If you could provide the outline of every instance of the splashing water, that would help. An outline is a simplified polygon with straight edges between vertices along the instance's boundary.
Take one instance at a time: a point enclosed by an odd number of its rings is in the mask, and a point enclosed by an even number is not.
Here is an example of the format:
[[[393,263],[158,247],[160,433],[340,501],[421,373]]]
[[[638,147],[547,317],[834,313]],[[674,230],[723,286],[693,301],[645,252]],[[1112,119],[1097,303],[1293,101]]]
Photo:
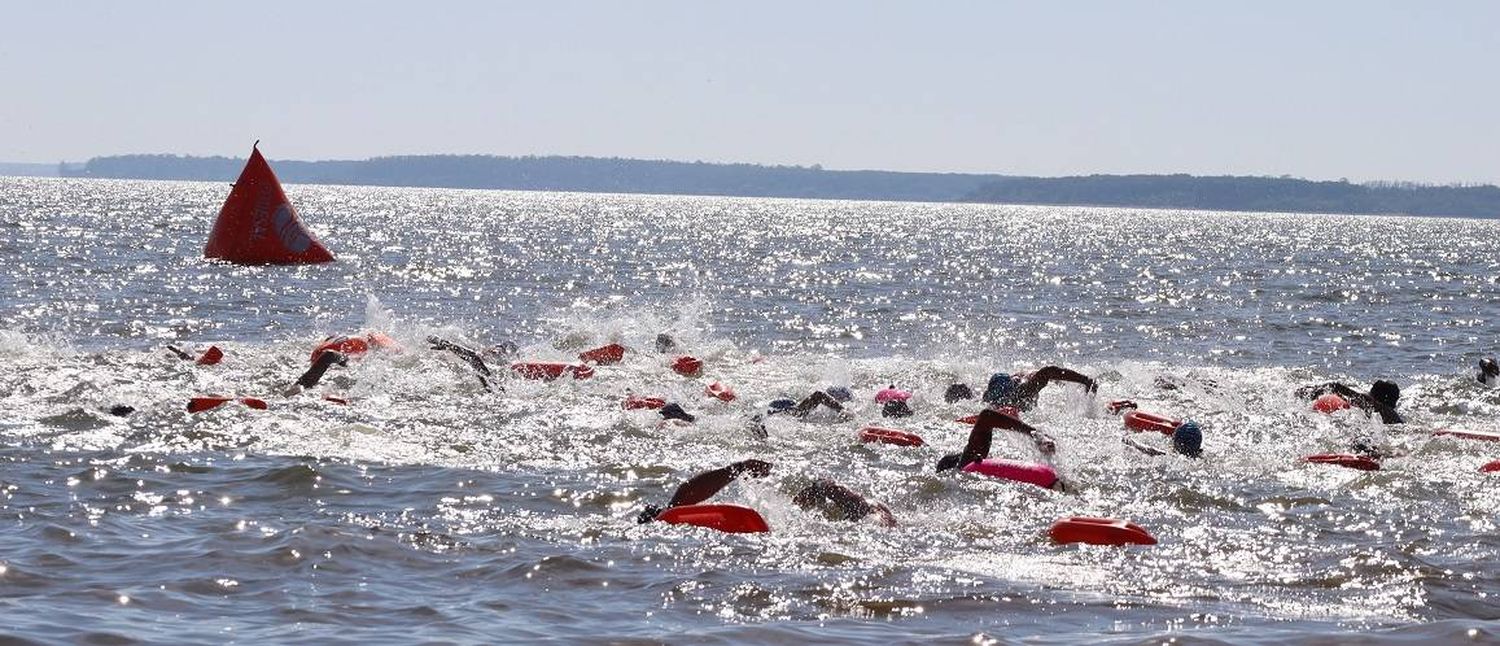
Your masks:
[[[202,261],[200,247],[225,188],[219,184],[3,179],[0,183],[0,363],[0,516],[12,522],[0,564],[0,596],[32,609],[7,621],[9,634],[53,640],[349,639],[352,634],[489,641],[661,638],[771,642],[961,639],[1152,640],[1183,630],[1250,643],[1378,628],[1386,639],[1491,639],[1499,612],[1494,484],[1477,467],[1500,455],[1489,443],[1430,437],[1433,428],[1494,429],[1500,396],[1468,374],[1478,357],[1494,352],[1498,224],[1489,221],[298,186],[288,194],[340,262],[310,267],[239,267]],[[943,403],[944,387],[1052,362],[1099,377],[1097,400],[1068,385],[1049,388],[1025,418],[1054,436],[1071,494],[932,470],[937,457],[961,447],[974,405]],[[719,497],[763,511],[773,532],[750,536],[632,522],[643,504],[660,504],[690,474],[751,456],[775,463],[771,478],[738,482]],[[564,362],[608,341],[627,345],[626,360],[582,381],[533,382],[505,376],[490,394],[460,359],[425,347],[432,334],[477,347],[514,340],[523,358]],[[1122,425],[1101,403],[1128,396],[1147,410],[1198,420],[1206,430],[1204,460],[1144,456],[1122,445]],[[1327,379],[1400,381],[1409,425],[1384,427],[1356,412],[1316,415],[1291,390]],[[834,522],[790,504],[798,487],[827,476],[892,507],[899,526]],[[380,329],[401,345],[336,367],[314,392],[282,397],[321,337]],[[1051,545],[1044,533],[1053,520],[1074,514],[1129,518],[1153,531],[1160,545],[1128,549]],[[749,428],[767,401],[834,385],[853,388],[852,420],[809,423],[771,417],[762,441]],[[1343,450],[1363,436],[1399,454],[1372,473],[1301,463],[1303,454]],[[662,425],[654,412],[621,410],[626,392],[666,397],[699,416],[692,426]],[[705,378],[682,378],[652,346],[663,331],[707,364]],[[874,421],[926,437],[917,449],[858,444],[854,431]],[[872,393],[892,382],[913,391],[914,418],[882,421]],[[195,416],[183,410],[188,397],[208,393],[265,397],[269,411],[227,405]],[[226,350],[219,366],[199,367],[163,352],[163,344]],[[701,394],[713,379],[732,385],[740,397],[726,404]],[[1004,437],[995,454],[1033,460],[1028,444]],[[105,412],[118,403],[136,408],[127,418]]]

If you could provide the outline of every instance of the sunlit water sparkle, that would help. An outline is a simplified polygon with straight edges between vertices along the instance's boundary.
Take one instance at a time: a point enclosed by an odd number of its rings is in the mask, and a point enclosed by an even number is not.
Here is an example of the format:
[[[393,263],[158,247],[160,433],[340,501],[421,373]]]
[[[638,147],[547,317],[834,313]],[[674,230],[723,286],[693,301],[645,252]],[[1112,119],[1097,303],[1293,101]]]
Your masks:
[[[287,187],[304,218],[340,257],[325,267],[236,267],[202,260],[201,247],[225,184],[0,178],[0,521],[0,604],[3,634],[49,641],[463,640],[881,641],[1158,641],[1181,634],[1246,642],[1335,639],[1361,629],[1393,641],[1495,640],[1500,616],[1495,477],[1477,472],[1500,448],[1427,435],[1439,426],[1496,430],[1500,393],[1471,382],[1474,361],[1495,351],[1500,222],[1462,220],[299,186]],[[943,404],[945,385],[1046,363],[1069,365],[1101,378],[1097,400],[1066,386],[1049,390],[1026,418],[1059,438],[1058,465],[1076,494],[931,472],[935,458],[960,446],[971,406]],[[756,537],[633,523],[634,513],[696,471],[753,456],[775,462],[773,477],[734,485],[721,497],[763,510],[774,531]],[[421,348],[433,332],[477,346],[512,339],[527,357],[562,360],[610,340],[631,347],[624,363],[577,382],[502,381],[504,393],[486,393],[461,361]],[[1120,424],[1101,404],[1119,396],[1204,423],[1206,459],[1148,458],[1122,446]],[[1410,425],[1386,429],[1354,413],[1317,417],[1289,394],[1296,385],[1334,378],[1364,383],[1383,376],[1401,382]],[[350,398],[351,406],[280,394],[324,334],[384,329],[406,347],[333,371],[318,392]],[[899,528],[831,522],[790,505],[789,496],[813,477],[832,477],[892,506]],[[853,422],[769,422],[770,440],[755,440],[746,421],[768,401],[835,383],[859,394]],[[1069,514],[1128,517],[1153,531],[1161,545],[1126,549],[1050,545],[1046,526]],[[918,416],[900,424],[932,443],[918,450],[859,445],[854,430],[879,416],[869,396],[889,382],[912,388]],[[1299,463],[1301,454],[1340,449],[1367,434],[1406,454],[1369,473]],[[626,389],[680,401],[701,418],[693,427],[659,426],[652,413],[619,409]],[[651,347],[657,332],[669,332],[709,365],[705,379],[680,378]],[[208,391],[267,397],[272,409],[185,413],[185,398]],[[208,369],[170,358],[163,344],[225,348],[226,362]],[[700,395],[707,379],[729,382],[741,397],[728,405]],[[1003,440],[996,453],[1030,458],[1024,443]],[[123,420],[100,410],[120,402],[139,410]]]

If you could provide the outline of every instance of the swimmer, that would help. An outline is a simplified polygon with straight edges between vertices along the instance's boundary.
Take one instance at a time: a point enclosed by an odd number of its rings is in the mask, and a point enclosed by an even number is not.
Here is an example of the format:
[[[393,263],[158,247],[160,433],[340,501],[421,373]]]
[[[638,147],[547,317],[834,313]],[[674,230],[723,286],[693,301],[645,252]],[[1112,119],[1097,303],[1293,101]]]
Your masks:
[[[317,386],[327,371],[334,365],[347,366],[348,360],[344,354],[333,350],[328,350],[319,354],[311,367],[306,371],[284,392],[284,396],[292,396],[302,392],[303,390]]]
[[[1055,452],[1055,441],[1037,429],[1008,414],[987,409],[980,412],[962,453],[944,455],[937,464],[937,472],[963,468],[969,464],[981,461],[989,457],[994,429],[999,429],[1015,431],[1029,436],[1041,454],[1050,458]]]
[[[1171,436],[1173,451],[1181,455],[1193,458],[1201,457],[1202,432],[1198,424],[1190,420],[1185,420],[1175,428]],[[1147,455],[1156,456],[1167,455],[1166,451],[1141,443],[1129,434],[1122,439],[1123,443]]]
[[[1056,380],[1081,384],[1090,395],[1097,391],[1097,383],[1087,376],[1073,370],[1056,366],[1046,366],[1029,374],[1023,375],[1014,375],[1003,373],[997,373],[991,376],[983,396],[983,401],[993,406],[1013,406],[1021,410],[1029,410],[1035,406],[1039,395],[1043,388]]]
[[[659,415],[665,420],[679,420],[690,424],[696,421],[696,417],[688,413],[678,403],[669,403],[658,410]]]
[[[1479,372],[1477,376],[1478,382],[1486,386],[1493,387],[1500,383],[1500,366],[1493,357],[1482,359],[1479,363]]]
[[[835,412],[841,421],[849,417],[842,403],[839,398],[830,393],[837,392],[845,397],[844,402],[852,398],[846,389],[830,388],[827,392],[820,390],[812,393],[798,402],[786,398],[774,400],[769,404],[767,415],[784,414],[801,419],[806,419],[821,407]]]
[[[829,520],[855,522],[873,514],[882,526],[893,527],[897,524],[894,516],[886,506],[880,503],[871,503],[854,491],[829,479],[818,479],[795,494],[792,500],[800,509],[821,511]]]
[[[894,418],[902,418],[912,416],[914,413],[908,402],[911,395],[909,391],[901,390],[892,384],[877,393],[874,398],[876,402],[882,404],[881,417]]]
[[[1372,385],[1369,393],[1361,393],[1343,384],[1336,382],[1301,387],[1294,392],[1296,396],[1310,401],[1326,394],[1336,394],[1345,399],[1349,404],[1366,412],[1378,414],[1384,424],[1397,424],[1404,423],[1402,416],[1394,410],[1400,398],[1399,385],[1389,381],[1377,380]]]
[[[966,383],[955,383],[949,385],[945,391],[944,396],[945,402],[950,404],[965,400],[970,400],[976,398],[971,388]]]
[[[747,474],[751,477],[760,478],[769,476],[772,464],[761,460],[749,459],[734,463],[729,466],[700,473],[682,484],[675,491],[666,508],[697,504],[709,499],[743,474]],[[638,523],[648,523],[654,521],[664,508],[648,505],[637,517]]]
[[[795,493],[791,501],[801,509],[819,511],[832,520],[857,521],[874,514],[881,525],[894,526],[897,521],[885,505],[868,501],[857,493],[828,479],[819,479]],[[769,462],[750,459],[699,474],[678,487],[666,508],[701,503],[715,495],[742,474],[757,478],[769,476],[772,466]],[[653,522],[664,508],[648,506],[637,517],[638,524]]]
[[[433,350],[445,350],[451,352],[465,361],[474,369],[483,388],[488,392],[494,392],[487,377],[492,376],[492,372],[479,353],[471,349],[455,344],[436,336],[428,336],[426,340]],[[496,346],[502,351],[507,350],[506,345]],[[514,345],[509,345],[509,348],[514,348]]]

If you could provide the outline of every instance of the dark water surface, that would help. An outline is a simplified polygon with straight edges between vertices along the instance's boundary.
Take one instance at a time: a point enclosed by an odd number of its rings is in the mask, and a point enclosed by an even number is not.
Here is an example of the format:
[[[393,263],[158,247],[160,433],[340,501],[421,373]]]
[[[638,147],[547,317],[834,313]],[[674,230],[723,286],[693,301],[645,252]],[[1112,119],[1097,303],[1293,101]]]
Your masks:
[[[0,178],[0,636],[39,642],[361,642],[668,641],[680,643],[868,641],[1196,643],[1494,642],[1500,639],[1498,480],[1477,467],[1500,456],[1500,444],[1430,437],[1435,428],[1500,431],[1500,393],[1472,381],[1474,361],[1497,350],[1500,224],[1493,221],[295,186],[287,192],[340,262],[316,267],[231,267],[199,257],[225,184]],[[1076,493],[932,472],[936,457],[959,448],[967,428],[950,421],[974,408],[942,402],[944,386],[1048,363],[1068,365],[1100,378],[1097,398],[1068,386],[1049,389],[1026,419],[1058,438],[1057,465]],[[636,512],[697,471],[753,456],[775,462],[772,477],[733,484],[719,499],[761,509],[774,530],[755,536],[632,522]],[[586,381],[543,383],[503,378],[504,393],[486,393],[463,362],[422,347],[429,333],[480,346],[512,339],[527,357],[560,360],[611,340],[632,348],[623,362]],[[1205,459],[1151,458],[1128,449],[1102,403],[1121,397],[1205,425]],[[1356,413],[1317,416],[1289,394],[1297,385],[1335,378],[1363,384],[1381,376],[1400,382],[1409,425],[1384,427]],[[324,334],[382,329],[407,349],[373,354],[333,372],[315,392],[282,396]],[[834,522],[794,507],[789,496],[815,477],[830,477],[890,506],[900,526]],[[833,384],[854,388],[854,420],[817,423],[772,419],[767,441],[754,438],[748,420],[769,401]],[[1153,531],[1161,544],[1127,549],[1051,545],[1044,533],[1053,520],[1073,514],[1129,518]],[[871,395],[890,382],[913,388],[917,416],[899,424],[931,443],[916,449],[859,445],[854,431],[880,417]],[[1373,473],[1302,463],[1301,454],[1340,450],[1362,435],[1400,454]],[[653,413],[619,409],[626,389],[679,401],[700,417],[694,426],[661,426]],[[707,364],[707,378],[678,377],[651,345],[657,332],[671,332]],[[214,392],[265,397],[271,409],[182,410],[188,396]],[[224,364],[199,368],[162,352],[163,344],[226,349]],[[707,380],[731,383],[741,398],[725,404],[700,395]],[[1004,439],[995,454],[1032,459],[1028,444]],[[138,410],[124,419],[102,411],[121,402]]]

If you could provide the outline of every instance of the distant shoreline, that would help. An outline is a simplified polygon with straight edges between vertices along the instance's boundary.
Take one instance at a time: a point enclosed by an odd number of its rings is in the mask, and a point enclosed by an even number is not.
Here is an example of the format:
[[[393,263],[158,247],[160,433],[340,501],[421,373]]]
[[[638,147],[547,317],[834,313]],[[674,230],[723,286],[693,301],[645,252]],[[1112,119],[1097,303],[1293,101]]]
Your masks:
[[[1500,188],[1490,185],[1437,186],[1408,183],[1351,183],[1344,181],[1312,181],[1286,177],[1158,175],[1097,175],[1047,178],[979,174],[825,170],[817,166],[776,166],[582,157],[506,157],[471,155],[425,155],[374,158],[356,161],[271,161],[281,179],[289,183],[725,196],[1122,207],[1232,211],[1448,216],[1500,218]],[[56,176],[131,179],[234,181],[245,161],[239,158],[162,155],[124,155],[93,158],[83,164],[52,165]],[[0,175],[11,167],[31,171],[46,164],[0,164]]]

